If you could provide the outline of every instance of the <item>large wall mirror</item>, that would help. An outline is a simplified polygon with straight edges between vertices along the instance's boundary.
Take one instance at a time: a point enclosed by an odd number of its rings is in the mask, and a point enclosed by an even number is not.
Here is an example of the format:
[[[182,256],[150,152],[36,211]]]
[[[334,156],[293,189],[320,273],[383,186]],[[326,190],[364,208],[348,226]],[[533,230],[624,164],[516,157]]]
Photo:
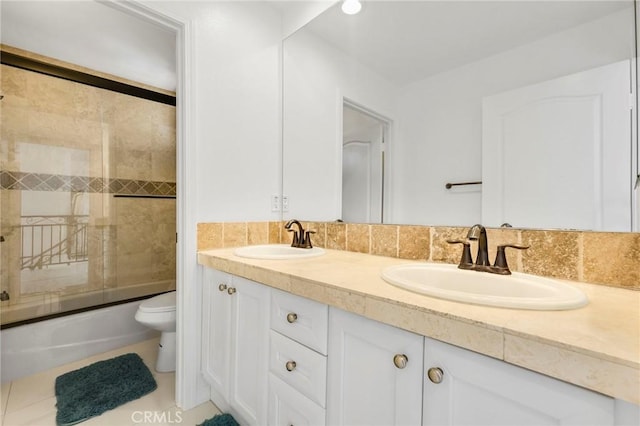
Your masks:
[[[283,193],[290,202],[284,219],[461,226],[479,223],[495,227],[505,224],[520,228],[578,229],[627,232],[638,229],[638,190],[634,188],[638,171],[638,146],[635,128],[635,10],[633,1],[367,1],[358,15],[345,15],[337,3],[283,42]]]

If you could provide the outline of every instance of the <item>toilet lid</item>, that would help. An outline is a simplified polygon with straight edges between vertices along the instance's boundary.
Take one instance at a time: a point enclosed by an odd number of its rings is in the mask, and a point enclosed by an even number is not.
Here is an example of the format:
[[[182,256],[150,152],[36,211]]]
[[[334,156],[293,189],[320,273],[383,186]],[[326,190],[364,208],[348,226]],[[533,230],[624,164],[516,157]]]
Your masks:
[[[139,310],[146,312],[161,312],[176,311],[176,291],[171,292],[165,293],[148,299],[142,302],[139,307]]]

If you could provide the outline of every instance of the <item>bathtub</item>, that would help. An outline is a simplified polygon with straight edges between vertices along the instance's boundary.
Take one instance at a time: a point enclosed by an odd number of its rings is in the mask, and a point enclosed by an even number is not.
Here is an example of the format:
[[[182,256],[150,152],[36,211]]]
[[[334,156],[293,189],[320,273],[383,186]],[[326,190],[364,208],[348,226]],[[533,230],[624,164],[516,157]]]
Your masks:
[[[158,332],[148,329],[135,321],[134,316],[140,301],[136,301],[109,307],[11,328],[0,331],[0,362],[1,382],[3,383],[97,354],[158,336]]]

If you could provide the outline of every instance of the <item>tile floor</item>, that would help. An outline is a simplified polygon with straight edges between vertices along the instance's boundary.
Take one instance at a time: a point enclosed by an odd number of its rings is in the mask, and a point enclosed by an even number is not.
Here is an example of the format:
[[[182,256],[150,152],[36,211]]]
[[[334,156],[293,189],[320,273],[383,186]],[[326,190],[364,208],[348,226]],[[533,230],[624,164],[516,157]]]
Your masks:
[[[180,410],[175,404],[175,373],[158,373],[154,369],[157,352],[158,339],[152,339],[97,355],[8,383],[3,384],[1,389],[0,422],[2,426],[19,426],[23,425],[42,426],[55,426],[56,415],[54,385],[57,376],[101,360],[108,359],[126,353],[135,352],[140,356],[153,374],[158,386],[155,391],[139,399],[130,402],[80,424],[84,426],[167,425],[175,425],[194,426],[220,412],[212,403],[208,402],[187,411]]]

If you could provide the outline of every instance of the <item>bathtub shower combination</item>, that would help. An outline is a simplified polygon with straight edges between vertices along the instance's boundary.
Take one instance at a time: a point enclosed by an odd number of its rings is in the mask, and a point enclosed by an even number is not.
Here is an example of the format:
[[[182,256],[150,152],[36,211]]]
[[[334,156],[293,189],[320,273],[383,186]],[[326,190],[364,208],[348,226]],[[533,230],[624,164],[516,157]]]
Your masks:
[[[2,113],[0,126],[0,316],[2,327],[2,382],[23,374],[13,363],[44,365],[40,353],[46,351],[68,363],[67,352],[86,355],[79,341],[68,341],[69,336],[86,336],[85,343],[101,349],[110,347],[108,342],[129,343],[133,337],[144,338],[151,332],[133,319],[140,302],[118,306],[112,305],[175,290],[175,192],[175,97],[148,91],[142,97],[84,83],[28,70],[29,61],[15,49],[2,47]],[[81,312],[75,320],[64,318],[24,325],[31,322]],[[84,312],[98,306],[111,306],[100,312]],[[29,346],[28,334],[41,336]],[[81,322],[85,331],[76,329]]]

